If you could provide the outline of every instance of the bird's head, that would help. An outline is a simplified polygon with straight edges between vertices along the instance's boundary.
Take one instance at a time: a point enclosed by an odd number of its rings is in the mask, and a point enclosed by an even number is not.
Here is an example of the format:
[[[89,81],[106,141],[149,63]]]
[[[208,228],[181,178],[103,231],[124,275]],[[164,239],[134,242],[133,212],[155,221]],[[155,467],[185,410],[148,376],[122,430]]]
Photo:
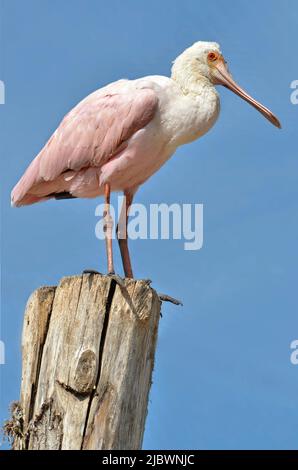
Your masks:
[[[267,108],[253,98],[234,81],[230,73],[226,62],[220,50],[220,46],[214,42],[199,41],[195,43],[176,58],[173,64],[172,71],[172,78],[176,80],[185,91],[193,91],[198,90],[204,86],[222,85],[229,89],[253,106],[273,124],[277,127],[281,129],[281,124],[275,115]]]

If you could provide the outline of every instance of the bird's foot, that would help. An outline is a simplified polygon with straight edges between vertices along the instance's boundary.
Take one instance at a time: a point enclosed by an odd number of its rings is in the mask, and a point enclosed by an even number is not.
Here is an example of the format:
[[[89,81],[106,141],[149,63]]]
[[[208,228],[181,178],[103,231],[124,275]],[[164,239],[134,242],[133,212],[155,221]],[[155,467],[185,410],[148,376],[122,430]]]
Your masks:
[[[82,274],[98,274],[102,275],[103,274],[98,271],[93,269],[86,269],[84,270],[83,270]]]
[[[123,279],[113,271],[108,273],[107,276],[111,277],[120,287],[125,288],[125,283]],[[83,270],[82,274],[95,274],[104,275],[98,271],[93,269],[86,269],[84,270]]]
[[[108,276],[116,282],[120,287],[121,288],[126,290],[126,286],[124,280],[117,274],[114,271],[112,272],[107,273],[107,277]],[[82,271],[83,276],[85,274],[95,274],[104,275],[104,274],[99,272],[99,271],[92,269],[86,269]]]
[[[112,279],[122,288],[125,288],[126,290],[126,286],[124,281],[119,275],[114,272],[109,272],[108,275]]]

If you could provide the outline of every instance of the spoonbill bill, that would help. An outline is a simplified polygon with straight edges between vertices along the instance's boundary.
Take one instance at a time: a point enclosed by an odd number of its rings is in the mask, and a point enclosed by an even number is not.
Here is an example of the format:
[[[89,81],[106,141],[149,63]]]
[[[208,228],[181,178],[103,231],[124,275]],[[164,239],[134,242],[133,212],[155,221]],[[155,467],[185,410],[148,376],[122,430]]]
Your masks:
[[[124,222],[116,229],[126,278],[133,276],[127,241],[127,222],[130,205],[139,186],[155,173],[173,154],[178,146],[192,141],[204,135],[215,123],[219,114],[220,102],[215,85],[222,85],[231,90],[253,106],[274,125],[280,128],[280,122],[272,112],[253,98],[236,83],[229,72],[226,62],[217,43],[199,41],[184,51],[173,63],[171,77],[153,75],[133,80],[122,79],[95,91],[85,98],[66,115],[57,129],[43,148],[29,166],[12,192],[12,205],[16,207],[31,204],[53,198],[59,199],[72,198],[93,198],[104,194],[105,201],[105,213],[104,217],[108,266],[108,273],[114,273],[112,245],[112,221],[109,208],[111,191],[123,191],[125,196],[120,218]]]

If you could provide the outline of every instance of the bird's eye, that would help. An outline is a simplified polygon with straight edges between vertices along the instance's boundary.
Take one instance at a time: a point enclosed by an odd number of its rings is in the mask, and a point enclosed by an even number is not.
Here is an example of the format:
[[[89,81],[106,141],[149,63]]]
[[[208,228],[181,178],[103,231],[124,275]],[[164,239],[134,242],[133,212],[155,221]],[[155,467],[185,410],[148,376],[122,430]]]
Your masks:
[[[209,52],[207,58],[208,56],[208,61],[213,62],[217,60],[218,58],[218,54],[217,54],[214,52]]]

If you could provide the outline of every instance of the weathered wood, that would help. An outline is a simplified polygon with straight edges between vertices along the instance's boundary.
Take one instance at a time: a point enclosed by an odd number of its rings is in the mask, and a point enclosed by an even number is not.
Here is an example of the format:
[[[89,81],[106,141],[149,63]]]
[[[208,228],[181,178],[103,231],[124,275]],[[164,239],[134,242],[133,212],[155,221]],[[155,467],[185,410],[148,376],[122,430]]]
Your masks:
[[[14,449],[140,449],[142,443],[154,358],[160,312],[160,300],[156,293],[145,281],[125,280],[125,287],[119,286],[113,278],[95,273],[63,278],[58,287],[44,287],[34,292],[28,302],[25,315],[22,344],[23,364],[20,405],[23,415],[22,436],[15,438]]]

